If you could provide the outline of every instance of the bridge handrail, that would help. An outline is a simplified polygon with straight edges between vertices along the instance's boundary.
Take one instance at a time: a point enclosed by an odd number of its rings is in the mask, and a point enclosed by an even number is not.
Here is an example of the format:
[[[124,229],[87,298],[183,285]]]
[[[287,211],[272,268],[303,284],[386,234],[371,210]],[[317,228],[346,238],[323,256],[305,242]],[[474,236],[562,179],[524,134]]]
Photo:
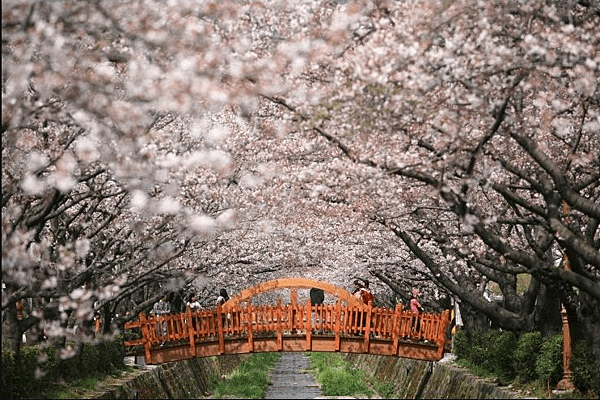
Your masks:
[[[235,304],[225,309],[218,305],[216,309],[208,309],[197,311],[188,310],[183,313],[149,317],[141,313],[136,321],[131,321],[125,324],[125,329],[140,329],[142,338],[123,342],[126,347],[143,345],[147,363],[151,358],[151,350],[153,346],[174,341],[189,341],[191,354],[196,358],[196,343],[209,340],[218,340],[222,355],[224,351],[224,343],[229,335],[246,338],[252,352],[254,338],[269,333],[274,333],[280,341],[282,337],[300,333],[306,336],[308,349],[313,332],[327,332],[334,337],[339,349],[339,340],[342,335],[350,335],[363,336],[366,349],[373,337],[392,340],[396,349],[399,342],[404,340],[425,341],[436,345],[442,357],[446,338],[446,330],[449,320],[449,311],[445,311],[440,314],[422,313],[416,318],[410,310],[406,310],[399,304],[393,309],[389,309],[357,304],[342,304],[340,300],[335,304],[311,305],[309,299],[305,305],[293,304],[282,305],[280,299],[276,306],[268,305],[255,306],[248,300],[245,307],[240,304]]]

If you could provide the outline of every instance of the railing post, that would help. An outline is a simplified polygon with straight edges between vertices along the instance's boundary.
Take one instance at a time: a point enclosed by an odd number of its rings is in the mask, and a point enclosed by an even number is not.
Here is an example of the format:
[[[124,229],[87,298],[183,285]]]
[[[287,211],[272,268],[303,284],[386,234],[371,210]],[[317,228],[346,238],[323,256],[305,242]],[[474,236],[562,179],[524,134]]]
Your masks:
[[[308,300],[307,298],[306,309],[306,351],[312,351],[312,339],[311,332],[312,328],[311,323],[312,317],[311,306],[310,297]]]
[[[277,298],[276,302],[277,306],[276,316],[277,320],[277,347],[279,351],[283,351],[283,345],[282,332],[283,328],[282,323],[282,306],[281,299]]]
[[[247,321],[248,325],[247,332],[248,330],[248,342],[249,352],[254,352],[253,328],[253,313],[252,309],[251,302],[249,299],[246,302]]]
[[[438,318],[439,322],[438,328],[437,337],[435,341],[438,347],[436,355],[438,359],[441,359],[444,355],[446,339],[446,329],[450,320],[450,310],[445,309]]]
[[[366,309],[367,316],[363,315],[363,321],[365,330],[364,335],[364,340],[363,345],[364,353],[369,353],[370,347],[370,343],[371,325],[373,306],[372,301],[370,301]]]
[[[196,356],[195,335],[194,321],[195,322],[193,319],[194,318],[191,307],[187,307],[186,314],[186,321],[187,325],[190,344],[190,350],[193,358],[197,357]]]
[[[400,331],[402,323],[402,304],[398,303],[395,307],[394,312],[394,324],[392,330],[392,338],[393,342],[392,351],[392,355],[398,355],[398,348],[400,335]]]
[[[151,348],[151,344],[152,345],[149,333],[149,326],[146,317],[144,313],[140,313],[139,318],[140,328],[142,332],[142,336],[144,339],[144,348],[145,358],[146,364],[152,364]]]
[[[291,306],[290,308],[291,312],[290,316],[292,323],[291,321],[291,326],[290,333],[292,334],[296,334],[296,319],[298,306],[297,299],[297,291],[293,289],[290,292],[290,302]]]
[[[335,351],[339,353],[340,347],[340,338],[342,325],[341,316],[341,302],[338,298],[336,305],[335,314],[336,314],[334,319],[335,323],[334,328],[334,333],[335,337],[334,342]]]
[[[224,342],[223,323],[222,316],[223,316],[221,304],[217,304],[217,316],[216,314],[217,320],[218,331],[219,349],[219,353],[222,354],[224,353]]]

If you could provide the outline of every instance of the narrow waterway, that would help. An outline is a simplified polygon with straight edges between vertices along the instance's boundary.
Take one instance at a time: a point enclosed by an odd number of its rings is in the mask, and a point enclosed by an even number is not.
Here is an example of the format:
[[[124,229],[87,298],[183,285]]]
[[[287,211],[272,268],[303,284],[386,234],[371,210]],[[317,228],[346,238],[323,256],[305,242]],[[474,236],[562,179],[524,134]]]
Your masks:
[[[281,354],[281,358],[276,364],[273,372],[271,376],[272,384],[266,389],[265,399],[314,399],[322,396],[322,392],[313,375],[307,371],[310,366],[309,358],[303,353],[295,352],[286,352]]]

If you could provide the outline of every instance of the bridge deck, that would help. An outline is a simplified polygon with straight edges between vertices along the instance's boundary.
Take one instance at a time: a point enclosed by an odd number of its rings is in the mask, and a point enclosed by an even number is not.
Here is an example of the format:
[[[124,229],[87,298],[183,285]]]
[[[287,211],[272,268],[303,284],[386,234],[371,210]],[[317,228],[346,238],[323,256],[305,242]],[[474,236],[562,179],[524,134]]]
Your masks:
[[[418,318],[398,305],[395,309],[375,308],[370,306],[342,305],[340,301],[334,305],[311,305],[309,301],[305,306],[295,304],[253,307],[248,300],[245,307],[234,305],[226,311],[219,306],[215,309],[148,318],[142,313],[137,321],[127,323],[125,328],[139,331],[142,338],[124,343],[133,351],[144,355],[148,364],[152,364],[213,355],[281,351],[310,351],[364,353],[404,357],[423,360],[436,361],[443,357],[446,338],[446,328],[449,322],[449,311],[438,314],[421,313]]]

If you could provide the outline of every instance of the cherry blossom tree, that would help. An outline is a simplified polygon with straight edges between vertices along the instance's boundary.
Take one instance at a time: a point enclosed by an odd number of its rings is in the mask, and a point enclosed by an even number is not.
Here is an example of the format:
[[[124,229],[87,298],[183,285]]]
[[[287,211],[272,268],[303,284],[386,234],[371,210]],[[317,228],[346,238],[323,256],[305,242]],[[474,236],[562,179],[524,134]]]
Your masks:
[[[192,289],[203,293],[202,303],[209,307],[221,286],[233,293],[256,282],[299,274],[347,286],[355,275],[371,279],[380,302],[406,301],[411,288],[420,287],[431,310],[445,307],[444,298],[452,295],[480,321],[482,315],[507,330],[555,329],[560,303],[567,307],[575,338],[585,337],[599,349],[599,176],[598,1],[505,1],[223,1],[32,2],[13,0],[3,4],[2,123],[2,212],[3,308],[16,338],[31,326],[41,326],[49,336],[64,337],[71,323],[87,324],[97,311],[116,327],[149,307],[162,293]],[[25,320],[16,320],[16,300],[35,298],[35,308]],[[503,295],[502,304],[485,299],[486,288],[494,284]],[[531,282],[523,291],[516,286],[522,279]]]
[[[413,2],[380,5],[357,21],[356,45],[344,50],[344,56],[326,61],[312,87],[319,100],[316,104],[298,101],[298,97],[271,98],[303,122],[305,129],[328,141],[348,161],[380,171],[378,190],[362,199],[365,215],[390,229],[410,251],[401,266],[373,267],[373,273],[405,296],[415,279],[428,279],[458,298],[462,304],[486,316],[503,329],[525,331],[546,326],[550,317],[557,323],[544,329],[560,329],[560,303],[566,307],[575,340],[587,339],[591,349],[600,349],[598,331],[600,290],[599,279],[599,122],[598,3],[585,2],[557,8],[551,1],[520,4],[513,2],[468,2],[424,3],[415,8]],[[502,305],[483,297],[488,282],[496,283],[504,298]],[[517,293],[517,277],[531,277],[530,286],[522,293]]]

